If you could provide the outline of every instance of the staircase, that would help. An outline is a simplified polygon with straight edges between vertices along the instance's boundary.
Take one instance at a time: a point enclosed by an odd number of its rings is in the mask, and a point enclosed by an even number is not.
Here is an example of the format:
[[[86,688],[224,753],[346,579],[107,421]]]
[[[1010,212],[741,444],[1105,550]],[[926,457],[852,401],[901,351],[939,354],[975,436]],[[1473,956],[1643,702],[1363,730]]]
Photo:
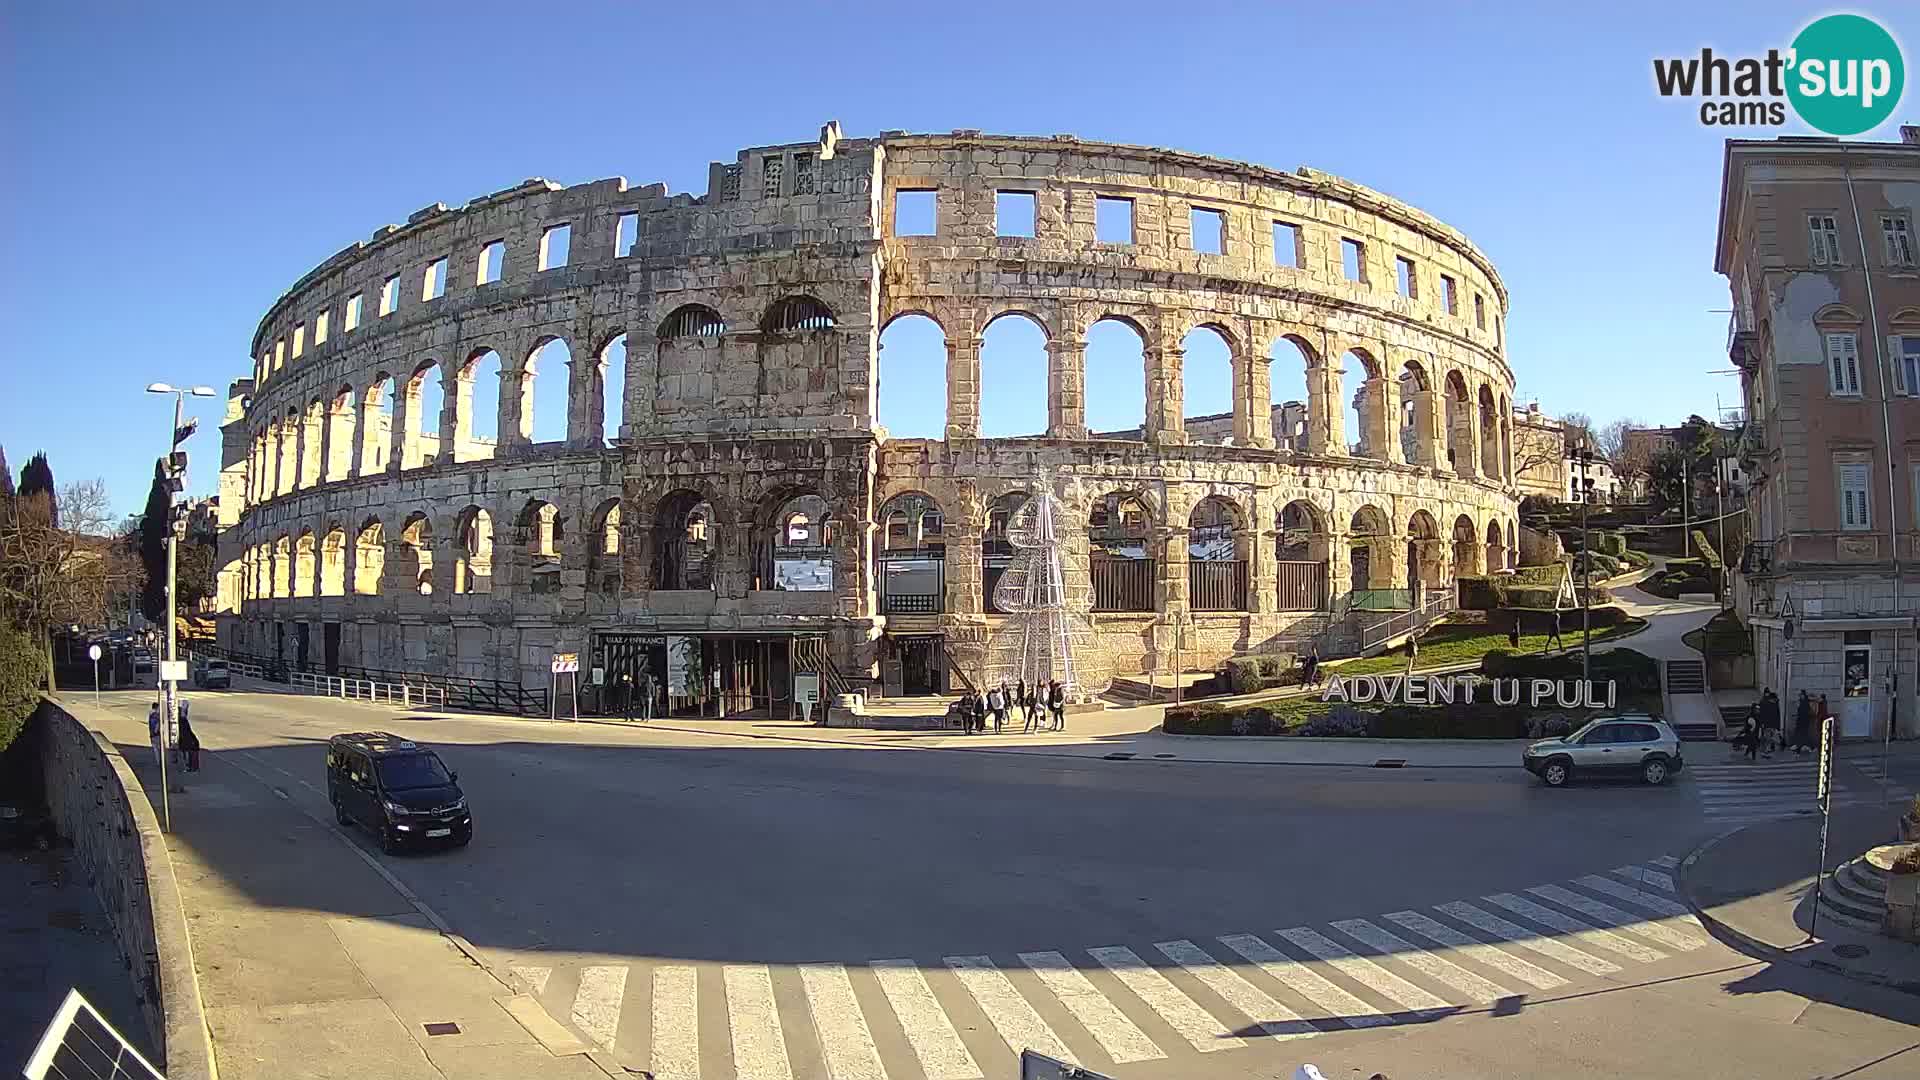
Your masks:
[[[1667,660],[1665,664],[1666,672],[1666,689],[1669,694],[1705,694],[1707,687],[1704,661],[1699,660]]]
[[[798,672],[812,671],[818,673],[822,684],[823,704],[831,701],[833,696],[852,692],[851,686],[834,664],[827,650],[825,637],[817,636],[800,636],[794,640],[791,650],[791,670]]]
[[[1843,864],[1820,880],[1821,918],[1831,917],[1841,924],[1857,929],[1878,933],[1884,919],[1887,870],[1876,864],[1875,855],[1889,849],[1876,848]]]

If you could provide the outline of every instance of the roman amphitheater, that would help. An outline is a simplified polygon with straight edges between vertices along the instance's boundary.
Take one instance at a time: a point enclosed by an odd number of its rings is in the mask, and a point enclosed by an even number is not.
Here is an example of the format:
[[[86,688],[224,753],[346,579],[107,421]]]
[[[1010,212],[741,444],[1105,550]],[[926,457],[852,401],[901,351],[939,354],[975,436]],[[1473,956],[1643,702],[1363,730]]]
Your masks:
[[[702,676],[672,707],[786,716],[796,671],[883,696],[941,693],[964,684],[998,619],[992,586],[1011,558],[1005,526],[1040,477],[1068,511],[1066,567],[1092,598],[1090,619],[1116,673],[1207,666],[1230,654],[1302,641],[1360,610],[1391,610],[1512,561],[1517,532],[1503,282],[1463,234],[1390,196],[1308,168],[1290,172],[1151,147],[963,132],[847,138],[830,123],[815,141],[751,148],[710,167],[703,197],[611,179],[567,187],[536,179],[453,208],[434,204],[335,254],[292,285],[258,324],[252,377],[233,383],[224,431],[220,645],[307,671],[411,673],[546,691],[551,654],[574,651],[613,682],[646,669],[664,685],[670,639]],[[881,348],[896,320],[931,319],[944,347],[944,437],[898,438],[881,425]],[[1029,376],[1045,393],[1045,430],[983,438],[983,338],[1012,319],[1044,333]],[[1131,429],[1089,430],[1088,391],[1120,376],[1087,370],[1090,333],[1134,337],[1145,410]],[[1230,388],[1231,411],[1194,417],[1185,403],[1202,375]],[[1187,371],[1196,339],[1231,361]],[[1304,400],[1275,401],[1275,376],[1305,383]]]

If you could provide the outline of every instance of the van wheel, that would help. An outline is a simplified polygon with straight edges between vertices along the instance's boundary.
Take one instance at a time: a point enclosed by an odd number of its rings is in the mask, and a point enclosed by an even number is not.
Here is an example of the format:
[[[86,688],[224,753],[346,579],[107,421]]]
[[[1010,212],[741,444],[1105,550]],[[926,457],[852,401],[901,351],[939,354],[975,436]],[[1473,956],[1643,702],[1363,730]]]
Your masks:
[[[1664,758],[1655,757],[1648,760],[1643,764],[1642,773],[1643,781],[1650,785],[1662,785],[1669,776],[1669,767]]]

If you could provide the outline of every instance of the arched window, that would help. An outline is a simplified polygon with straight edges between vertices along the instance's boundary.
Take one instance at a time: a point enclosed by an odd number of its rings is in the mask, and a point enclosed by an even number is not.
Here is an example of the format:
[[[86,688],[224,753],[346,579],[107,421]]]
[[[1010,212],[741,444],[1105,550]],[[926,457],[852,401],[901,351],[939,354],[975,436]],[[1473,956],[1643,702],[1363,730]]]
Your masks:
[[[562,576],[563,523],[554,504],[535,499],[528,502],[515,525],[527,559],[530,591],[535,594],[551,594],[560,591]]]
[[[706,306],[697,304],[688,304],[674,310],[660,326],[657,336],[662,343],[687,338],[717,339],[725,333],[725,324],[719,314]]]
[[[324,459],[322,453],[322,441],[325,430],[326,406],[320,398],[314,398],[308,404],[299,427],[299,466],[298,487],[305,488],[317,485],[323,478]]]
[[[1505,568],[1507,563],[1504,533],[1499,522],[1490,520],[1486,528],[1486,573],[1491,574]]]
[[[654,588],[662,590],[714,590],[716,585],[712,562],[716,539],[713,507],[697,493],[683,489],[670,494],[661,501],[654,514]]]
[[[1012,561],[1014,552],[1007,535],[1008,526],[1019,510],[1031,498],[1025,491],[1003,493],[989,505],[982,540],[982,585],[985,611],[998,613],[994,598],[998,581]]]
[[[1090,567],[1094,612],[1150,612],[1156,610],[1154,589],[1155,561],[1151,552],[1153,519],[1147,503],[1135,493],[1111,493],[1095,501],[1089,516]]]
[[[1110,315],[1093,322],[1086,335],[1083,395],[1087,428],[1093,438],[1143,440],[1146,415],[1146,378],[1144,348],[1145,338],[1136,323]]]
[[[784,334],[829,330],[835,327],[834,314],[825,304],[810,296],[798,295],[784,298],[770,307],[762,321],[762,330],[767,333]]]
[[[1443,395],[1446,412],[1446,443],[1448,463],[1458,476],[1474,476],[1471,404],[1465,381],[1458,371],[1449,371],[1446,378]]]
[[[344,530],[336,526],[327,533],[322,547],[320,573],[320,595],[325,596],[342,596],[345,591],[346,554],[346,535]]]
[[[402,469],[413,469],[432,464],[439,450],[438,428],[443,397],[437,365],[429,361],[418,366],[407,379],[400,390],[405,439],[398,449]]]
[[[1480,548],[1477,530],[1471,518],[1466,515],[1461,515],[1456,518],[1452,531],[1453,549],[1453,570],[1456,578],[1474,576],[1480,573]]]
[[[456,457],[461,461],[482,460],[493,457],[499,441],[500,403],[503,364],[498,352],[490,348],[479,348],[469,354],[459,373],[460,414],[464,419]]]
[[[572,437],[569,425],[569,388],[572,356],[568,343],[556,336],[540,342],[528,357],[521,380],[521,432],[532,443],[549,443],[565,441]]]
[[[1182,388],[1186,432],[1190,443],[1232,444],[1234,435],[1234,406],[1232,349],[1225,337],[1215,327],[1201,326],[1189,331],[1182,342]]]
[[[779,591],[831,592],[834,587],[832,548],[832,530],[826,502],[818,494],[804,493],[782,499],[766,518],[756,543],[757,588]]]
[[[1277,591],[1277,611],[1325,610],[1329,600],[1327,576],[1331,537],[1324,514],[1309,501],[1293,500],[1280,509],[1276,525]]]
[[[357,412],[355,395],[351,386],[342,385],[335,393],[328,407],[326,422],[328,426],[324,480],[330,482],[348,479],[352,472]]]
[[[616,596],[622,592],[621,540],[622,517],[620,500],[616,498],[602,503],[592,517],[592,530],[588,538],[588,583],[590,591],[601,594]]]
[[[1245,523],[1238,507],[1230,500],[1214,495],[1200,500],[1188,517],[1188,578],[1190,611],[1244,611],[1247,607],[1247,554],[1242,539]]]
[[[276,598],[285,598],[292,595],[291,588],[293,572],[293,555],[292,538],[283,534],[274,541],[272,571],[272,595]]]
[[[610,340],[600,351],[598,369],[601,387],[603,414],[602,434],[604,442],[610,446],[618,439],[624,419],[624,398],[628,371],[627,360],[627,334],[621,333]]]
[[[1350,521],[1350,577],[1352,593],[1349,606],[1358,609],[1389,609],[1396,606],[1391,568],[1391,527],[1384,513],[1370,504],[1357,508]]]
[[[1023,313],[1006,313],[989,322],[981,338],[979,390],[981,433],[986,438],[1035,436],[1046,432],[1048,425],[1048,372],[1047,333],[1038,321]]]
[[[393,401],[395,381],[388,372],[380,372],[368,386],[361,403],[361,465],[358,476],[378,475],[386,471],[390,451]]]
[[[892,319],[880,333],[877,420],[891,438],[945,439],[948,418],[947,349],[944,331],[931,317],[911,312]]]
[[[1341,384],[1347,401],[1347,410],[1343,420],[1351,456],[1384,460],[1389,454],[1384,440],[1397,437],[1397,431],[1385,415],[1385,390],[1380,366],[1370,353],[1360,349],[1349,349],[1341,358]]]
[[[891,497],[881,508],[879,518],[883,529],[876,573],[883,615],[934,614],[944,610],[945,581],[944,518],[936,502],[922,492],[908,492]]]
[[[376,520],[370,519],[362,525],[355,542],[355,559],[353,575],[355,594],[371,596],[379,595],[386,555],[382,524]]]
[[[295,558],[292,585],[292,595],[296,597],[310,597],[314,595],[316,576],[316,541],[312,530],[304,529],[295,542]]]
[[[1314,354],[1303,338],[1289,335],[1276,339],[1270,348],[1269,388],[1273,435],[1276,448],[1305,454],[1324,440],[1325,431],[1318,440],[1309,435],[1309,427],[1313,414],[1310,408],[1311,391],[1307,381],[1307,372]]]
[[[1482,383],[1478,391],[1478,402],[1480,425],[1480,457],[1482,474],[1491,479],[1503,479],[1503,457],[1501,449],[1501,426],[1494,395],[1489,387]]]
[[[671,313],[661,325],[657,337],[657,377],[654,388],[656,414],[670,421],[681,411],[709,409],[718,400],[721,377],[721,355],[725,325],[715,311],[700,305],[685,305]]]
[[[1410,589],[1416,581],[1422,590],[1443,587],[1446,579],[1447,558],[1446,547],[1441,540],[1437,522],[1431,514],[1424,509],[1414,511],[1407,525],[1407,574]]]
[[[454,581],[453,588],[455,593],[491,593],[493,546],[493,526],[490,514],[479,506],[468,506],[458,518],[457,559],[454,568]]]
[[[1431,384],[1425,370],[1417,361],[1407,360],[1402,364],[1397,379],[1400,405],[1396,428],[1403,459],[1409,464],[1431,467],[1436,463],[1428,458],[1431,453],[1427,437],[1433,425]]]
[[[431,523],[424,513],[416,512],[407,519],[402,531],[402,573],[411,591],[419,595],[431,595],[433,591],[433,539]]]

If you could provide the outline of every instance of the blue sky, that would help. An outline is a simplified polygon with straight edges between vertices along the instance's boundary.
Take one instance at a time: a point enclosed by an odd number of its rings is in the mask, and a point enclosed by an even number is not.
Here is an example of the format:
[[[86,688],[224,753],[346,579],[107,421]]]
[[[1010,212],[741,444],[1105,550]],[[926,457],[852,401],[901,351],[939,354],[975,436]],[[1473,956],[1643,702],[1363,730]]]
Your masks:
[[[0,310],[10,337],[0,398],[0,441],[14,467],[45,448],[61,481],[104,476],[121,510],[139,507],[167,418],[165,402],[140,392],[153,379],[214,384],[222,398],[196,404],[208,433],[195,438],[192,490],[212,490],[226,383],[250,370],[247,349],[259,317],[292,281],[344,245],[437,200],[454,205],[537,174],[568,184],[614,175],[700,192],[708,165],[745,146],[807,139],[830,117],[850,134],[964,128],[1164,145],[1291,169],[1306,164],[1399,196],[1463,230],[1495,260],[1513,296],[1507,339],[1519,393],[1551,410],[1670,423],[1738,396],[1724,359],[1726,284],[1711,271],[1722,130],[1700,126],[1694,105],[1655,96],[1650,60],[1700,49],[1745,56],[1788,41],[1821,7],[1756,3],[1615,5],[1549,14],[1545,5],[1472,5],[1029,4],[895,5],[522,5],[341,4],[280,10],[278,5],[104,5],[74,1],[9,5],[0,20],[6,192]],[[982,360],[1008,408],[988,433],[1020,433],[1044,426],[1044,369],[1034,382],[1032,330],[998,323]],[[937,344],[888,339],[882,408],[898,429],[929,422],[899,408],[938,375]],[[1133,414],[1130,344],[1090,344],[1091,421]],[[1860,8],[1912,43],[1915,18],[1883,5]],[[1222,409],[1196,387],[1189,413]],[[1299,392],[1276,364],[1276,400]],[[1225,362],[1196,344],[1188,363]],[[1802,129],[1741,129],[1749,137]]]

